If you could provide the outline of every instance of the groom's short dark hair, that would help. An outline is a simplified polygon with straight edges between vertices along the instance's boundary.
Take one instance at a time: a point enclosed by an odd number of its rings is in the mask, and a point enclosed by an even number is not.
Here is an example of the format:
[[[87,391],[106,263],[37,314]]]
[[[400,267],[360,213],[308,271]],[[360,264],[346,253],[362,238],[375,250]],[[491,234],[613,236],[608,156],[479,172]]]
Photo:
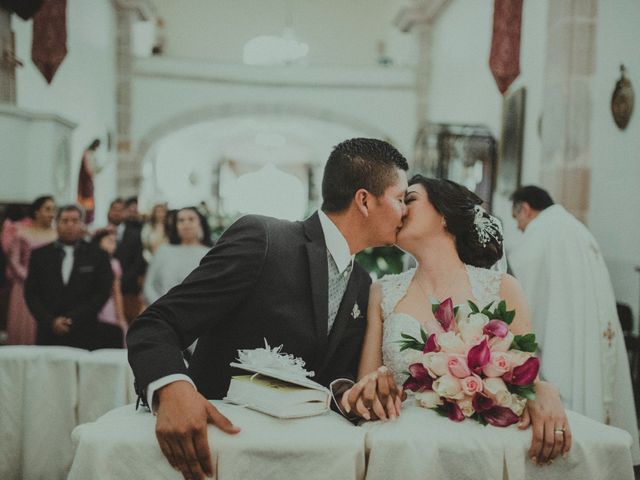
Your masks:
[[[389,143],[381,140],[364,138],[353,138],[345,141],[334,147],[325,166],[322,184],[322,193],[323,199],[322,210],[326,212],[339,212],[345,210],[351,202],[357,190],[362,188],[377,196],[382,195],[387,187],[396,181],[396,169],[408,170],[408,163],[404,156]]]

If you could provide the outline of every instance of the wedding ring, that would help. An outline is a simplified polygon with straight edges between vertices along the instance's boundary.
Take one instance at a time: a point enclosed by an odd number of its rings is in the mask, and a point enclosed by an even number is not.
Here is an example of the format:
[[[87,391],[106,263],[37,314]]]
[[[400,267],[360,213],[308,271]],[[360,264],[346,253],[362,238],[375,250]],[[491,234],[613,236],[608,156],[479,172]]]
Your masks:
[[[563,429],[565,428],[560,428],[562,429],[555,429],[554,432],[555,435],[564,435],[565,430]]]

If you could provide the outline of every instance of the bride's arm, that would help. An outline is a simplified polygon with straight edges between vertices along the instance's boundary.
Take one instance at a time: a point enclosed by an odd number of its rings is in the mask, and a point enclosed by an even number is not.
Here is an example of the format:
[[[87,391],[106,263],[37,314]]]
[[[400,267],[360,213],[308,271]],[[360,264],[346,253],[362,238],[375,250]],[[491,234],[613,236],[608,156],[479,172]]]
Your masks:
[[[572,445],[572,436],[567,417],[557,389],[555,386],[538,378],[535,382],[536,400],[528,402],[519,426],[522,430],[531,424],[533,432],[533,439],[529,454],[532,461],[539,463],[549,463],[560,454],[567,455]],[[510,275],[504,274],[500,289],[500,298],[505,300],[508,309],[516,309],[516,315],[511,325],[510,329],[514,335],[522,335],[532,332],[531,315],[525,295],[518,281]],[[560,430],[565,432],[561,435],[555,435]]]
[[[382,365],[382,327],[381,304],[381,286],[377,281],[370,286],[369,302],[367,314],[367,324],[363,347],[360,360],[358,372],[358,381],[369,373],[374,372]]]

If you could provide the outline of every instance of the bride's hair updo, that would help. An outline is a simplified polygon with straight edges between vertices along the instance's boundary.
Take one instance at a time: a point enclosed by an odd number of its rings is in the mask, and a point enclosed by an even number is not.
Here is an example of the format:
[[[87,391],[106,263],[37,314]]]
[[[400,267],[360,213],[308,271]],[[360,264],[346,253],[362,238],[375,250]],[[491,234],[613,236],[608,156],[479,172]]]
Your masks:
[[[421,184],[428,194],[428,199],[438,213],[444,217],[446,230],[452,234],[455,238],[457,252],[461,260],[466,264],[478,267],[488,268],[495,264],[503,255],[503,237],[501,231],[496,228],[492,228],[490,233],[481,238],[478,223],[482,222],[494,225],[497,220],[481,208],[482,200],[474,193],[463,186],[448,180],[428,178],[418,174],[410,178],[409,185]]]

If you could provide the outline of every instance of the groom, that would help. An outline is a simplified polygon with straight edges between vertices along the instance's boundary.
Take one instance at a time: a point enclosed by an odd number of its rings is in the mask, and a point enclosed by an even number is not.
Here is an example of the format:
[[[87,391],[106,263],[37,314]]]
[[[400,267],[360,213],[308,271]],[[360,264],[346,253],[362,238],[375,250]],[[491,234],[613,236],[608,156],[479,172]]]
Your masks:
[[[174,468],[180,470],[186,478],[201,478],[212,473],[206,427],[209,422],[229,433],[240,431],[206,399],[220,399],[226,394],[231,376],[241,373],[228,365],[237,357],[237,350],[263,347],[265,338],[272,347],[282,344],[284,352],[304,359],[307,369],[315,371],[314,380],[326,385],[339,378],[355,378],[365,330],[370,277],[353,259],[356,253],[367,247],[394,244],[406,212],[405,201],[407,160],[392,146],[381,140],[358,138],[345,141],[335,147],[326,163],[322,185],[323,202],[322,209],[301,223],[253,215],[245,216],[231,226],[193,272],[183,282],[153,304],[132,324],[127,337],[130,363],[136,378],[137,393],[157,412],[156,434],[162,451]],[[187,370],[181,352],[197,339],[198,343]]]

